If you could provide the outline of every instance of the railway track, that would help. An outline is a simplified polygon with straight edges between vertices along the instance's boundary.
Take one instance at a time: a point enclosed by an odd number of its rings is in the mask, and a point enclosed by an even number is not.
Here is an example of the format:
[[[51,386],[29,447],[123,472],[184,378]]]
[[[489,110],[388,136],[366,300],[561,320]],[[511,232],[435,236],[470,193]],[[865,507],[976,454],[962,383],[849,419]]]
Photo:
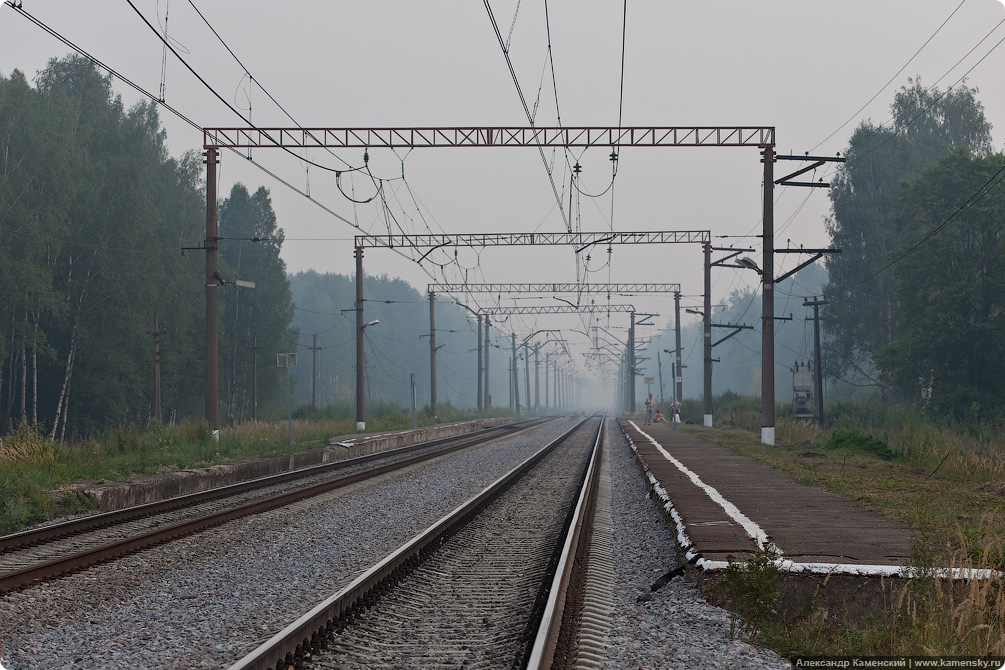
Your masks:
[[[460,507],[353,580],[346,588],[326,599],[230,668],[236,670],[309,667],[314,668],[551,668],[554,658],[574,656],[576,634],[567,614],[579,615],[582,610],[567,585],[579,579],[575,565],[585,563],[581,531],[588,529],[593,494],[597,488],[604,420],[594,416],[579,423]]]
[[[0,537],[0,594],[44,580],[54,579],[133,552],[201,531],[237,518],[291,504],[372,477],[518,433],[540,424],[543,418],[490,428],[478,433],[443,439],[321,465],[103,514],[98,514],[11,535]]]

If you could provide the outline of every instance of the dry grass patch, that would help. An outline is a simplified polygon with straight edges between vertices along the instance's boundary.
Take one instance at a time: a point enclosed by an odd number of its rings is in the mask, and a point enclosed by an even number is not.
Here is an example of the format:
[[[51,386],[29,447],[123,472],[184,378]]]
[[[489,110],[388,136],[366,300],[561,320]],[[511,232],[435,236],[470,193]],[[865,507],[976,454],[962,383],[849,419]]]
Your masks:
[[[21,465],[47,466],[55,463],[56,455],[53,443],[37,432],[25,430],[20,430],[12,435],[0,436],[0,467],[6,466]]]

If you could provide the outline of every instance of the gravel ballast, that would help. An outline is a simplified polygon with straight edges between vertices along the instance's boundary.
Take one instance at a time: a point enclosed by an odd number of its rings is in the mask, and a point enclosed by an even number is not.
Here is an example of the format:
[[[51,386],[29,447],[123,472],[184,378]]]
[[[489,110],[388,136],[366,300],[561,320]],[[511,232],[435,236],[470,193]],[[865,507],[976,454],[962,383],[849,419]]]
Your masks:
[[[371,482],[345,488],[309,502],[241,520],[59,580],[0,597],[0,663],[8,670],[32,668],[225,668],[362,571],[483,488],[573,424],[564,420]],[[607,433],[611,439],[615,562],[614,613],[605,668],[780,668],[789,666],[772,653],[730,639],[727,613],[704,602],[694,588],[678,577],[654,594],[648,586],[675,565],[673,539],[648,495],[634,457],[616,427]],[[652,600],[636,602],[641,593],[652,594]]]
[[[791,668],[790,664],[772,651],[756,647],[730,637],[729,612],[705,602],[696,588],[682,577],[675,577],[654,593],[650,586],[678,565],[673,535],[650,496],[634,454],[620,430],[611,421],[607,433],[610,455],[613,544],[613,562],[616,567],[613,594],[613,619],[607,647],[608,661],[601,666],[606,670],[707,669],[736,669]]]

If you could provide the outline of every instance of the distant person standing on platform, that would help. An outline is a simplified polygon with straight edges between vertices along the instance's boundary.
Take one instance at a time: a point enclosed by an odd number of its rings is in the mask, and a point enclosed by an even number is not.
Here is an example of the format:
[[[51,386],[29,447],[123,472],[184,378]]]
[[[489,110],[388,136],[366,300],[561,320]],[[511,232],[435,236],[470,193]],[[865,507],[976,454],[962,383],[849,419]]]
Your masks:
[[[679,399],[675,398],[672,404],[672,419],[674,424],[680,423],[681,417],[682,404]]]
[[[648,425],[652,423],[653,411],[655,404],[651,391],[645,401],[645,409],[646,411],[644,425]]]

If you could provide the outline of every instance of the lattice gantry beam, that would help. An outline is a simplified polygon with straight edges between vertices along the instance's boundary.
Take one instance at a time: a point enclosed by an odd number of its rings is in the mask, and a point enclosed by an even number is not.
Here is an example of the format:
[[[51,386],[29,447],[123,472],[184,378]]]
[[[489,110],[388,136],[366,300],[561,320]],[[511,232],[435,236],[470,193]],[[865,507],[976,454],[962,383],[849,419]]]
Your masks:
[[[479,312],[492,315],[535,315],[556,314],[597,313],[611,312],[626,313],[637,312],[636,308],[632,305],[584,305],[580,306],[563,305],[559,306],[517,307],[491,307],[481,308]]]
[[[659,147],[682,146],[763,147],[775,145],[775,127],[720,126],[714,127],[683,126],[679,127],[639,127],[623,128],[581,127],[577,128],[489,127],[383,128],[204,128],[204,147],[241,149],[262,148],[408,148],[522,146],[549,147]]]
[[[457,283],[429,284],[427,290],[436,293],[546,293],[565,293],[586,294],[601,293],[634,294],[650,293],[661,294],[680,292],[680,283],[596,283],[590,284],[574,282],[570,283],[493,283],[471,284]]]
[[[623,244],[711,243],[710,231],[700,231],[598,232],[526,233],[448,234],[388,235],[358,235],[354,237],[356,247],[397,248],[401,247],[430,248],[450,246],[465,247],[555,245],[572,245],[583,248],[602,243]]]

